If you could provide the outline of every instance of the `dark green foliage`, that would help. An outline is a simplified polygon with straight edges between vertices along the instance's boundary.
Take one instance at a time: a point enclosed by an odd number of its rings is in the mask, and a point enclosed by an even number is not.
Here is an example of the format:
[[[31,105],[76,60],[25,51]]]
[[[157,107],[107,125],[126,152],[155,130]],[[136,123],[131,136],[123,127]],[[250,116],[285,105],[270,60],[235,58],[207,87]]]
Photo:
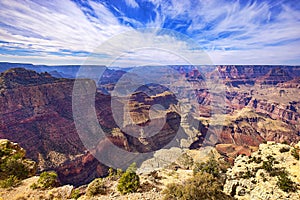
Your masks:
[[[252,158],[248,157],[250,158],[248,162],[250,162],[248,163],[254,162],[258,164],[260,164],[262,161],[261,157],[250,157]]]
[[[28,168],[24,165],[20,159],[12,158],[14,157],[10,157],[6,159],[1,163],[0,167],[1,171],[1,175],[2,177],[6,175],[7,176],[13,175],[17,177],[19,179],[24,179],[28,177],[29,173],[29,172]]]
[[[35,169],[36,164],[32,161],[25,158],[25,154],[26,154],[25,150],[20,147],[19,145],[9,141],[10,140],[1,139],[0,144],[0,183],[2,187],[12,187],[14,186],[22,180],[34,174],[35,174]]]
[[[288,145],[289,144],[288,141],[285,140],[281,143],[283,144],[287,144]]]
[[[300,158],[299,152],[300,153],[299,149],[293,148],[291,152],[291,155],[297,160],[299,160]]]
[[[255,177],[255,172],[254,172],[247,170],[241,177],[241,178],[248,179],[252,177]]]
[[[267,178],[266,178],[264,173],[263,172],[259,175],[263,178],[264,183],[265,182],[267,181]]]
[[[197,199],[206,200],[228,200],[233,199],[233,198],[227,195],[222,192],[222,184],[213,175],[206,173],[205,173],[200,172],[195,174],[193,178],[189,179],[183,184],[176,184],[174,183],[167,186],[166,190],[163,191],[164,197],[165,200],[193,200]]]
[[[104,183],[102,178],[98,178],[94,180],[89,184],[89,185],[87,189],[87,194],[88,196],[92,196],[99,195],[97,194],[103,195],[107,193],[107,188]]]
[[[20,181],[16,176],[12,175],[10,175],[7,179],[3,180],[0,180],[0,187],[3,188],[8,188],[16,186],[20,183]]]
[[[282,190],[286,192],[295,192],[297,190],[297,186],[296,183],[295,183],[288,177],[288,173],[285,171],[281,171],[281,172],[278,177],[278,179],[277,186]]]
[[[230,166],[229,163],[228,163],[224,161],[216,160],[213,154],[212,153],[208,161],[207,162],[197,163],[195,165],[193,170],[194,174],[198,173],[199,172],[205,172],[210,174],[214,176],[215,177],[221,177],[223,172],[224,174],[229,166]]]
[[[124,172],[123,171],[123,170],[118,168],[117,170],[113,169],[114,168],[109,168],[108,173],[109,171],[108,178],[111,180],[116,180],[120,178]]]
[[[70,196],[72,199],[77,199],[81,196],[80,191],[79,189],[73,189]]]
[[[273,168],[273,164],[267,161],[263,161],[263,163],[262,168],[268,172],[271,172]]]
[[[192,168],[194,163],[193,158],[191,158],[188,154],[184,153],[178,158],[176,164],[177,162],[179,166],[184,169],[190,169]]]
[[[47,172],[45,172],[41,173],[39,178],[37,182],[37,183],[32,184],[30,187],[33,189],[41,188],[42,189],[46,189],[55,187],[59,185],[58,177],[56,173],[57,172],[51,171]]]
[[[273,167],[275,159],[273,156],[270,155],[268,156],[267,157],[268,160],[267,161],[263,161],[262,169],[263,169],[270,173],[271,172],[273,171]]]
[[[32,183],[34,184],[30,185],[30,188],[33,189],[33,190],[38,188],[38,187],[37,183]]]
[[[120,179],[117,186],[118,192],[119,190],[121,194],[124,194],[136,192],[140,186],[140,181],[139,177],[136,173],[136,165],[134,162],[133,164],[129,166],[125,173],[124,172]]]
[[[290,147],[283,147],[279,150],[280,152],[281,153],[288,152],[290,149]]]

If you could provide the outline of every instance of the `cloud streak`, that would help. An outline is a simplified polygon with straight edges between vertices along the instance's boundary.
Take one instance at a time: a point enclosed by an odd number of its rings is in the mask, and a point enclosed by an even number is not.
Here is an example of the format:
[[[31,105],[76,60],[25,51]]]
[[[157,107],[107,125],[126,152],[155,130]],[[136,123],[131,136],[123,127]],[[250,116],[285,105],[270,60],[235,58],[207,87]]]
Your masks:
[[[157,47],[157,49],[166,49],[173,48],[175,52],[181,52],[183,56],[192,57],[193,63],[197,62],[196,55],[205,50],[210,57],[213,64],[300,64],[300,51],[298,47],[300,42],[300,8],[295,1],[249,1],[245,3],[241,1],[204,0],[194,1],[168,0],[127,0],[108,3],[104,1],[69,1],[65,0],[43,1],[32,1],[0,0],[0,60],[8,61],[30,62],[40,64],[82,64],[90,53],[97,52],[99,64],[106,63],[118,54],[127,55],[127,59],[122,59],[122,65],[132,65],[136,63],[151,62],[151,58],[157,63],[166,63],[163,52],[156,51],[135,53],[127,54],[128,46],[135,43],[142,43],[146,47]],[[127,41],[122,41],[118,44],[114,40],[119,34],[133,33],[134,37]],[[186,41],[185,37],[174,35],[174,30],[191,38],[197,47]],[[149,38],[143,28],[151,28],[153,34]],[[104,46],[112,40],[113,47]],[[173,31],[163,31],[164,27]],[[157,39],[163,36],[164,40]],[[172,58],[166,60],[171,62]]]

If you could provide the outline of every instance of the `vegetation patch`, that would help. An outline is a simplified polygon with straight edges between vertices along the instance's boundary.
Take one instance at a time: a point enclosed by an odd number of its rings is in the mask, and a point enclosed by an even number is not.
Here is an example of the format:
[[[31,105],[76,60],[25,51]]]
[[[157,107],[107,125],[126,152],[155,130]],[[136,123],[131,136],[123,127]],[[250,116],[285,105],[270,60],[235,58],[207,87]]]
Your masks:
[[[0,187],[4,187],[4,188],[17,186],[16,185],[22,180],[31,176],[35,174],[36,170],[36,163],[33,161],[25,158],[25,154],[26,154],[25,150],[23,149],[17,144],[5,139],[1,139],[0,142]]]
[[[100,194],[101,195],[105,195],[107,192],[107,187],[106,187],[102,178],[96,178],[98,179],[94,179],[89,185],[87,189],[87,195],[90,196],[95,196]]]
[[[136,164],[134,163],[130,166],[129,166],[125,173],[124,172],[119,180],[117,187],[118,191],[122,194],[132,193],[137,191],[139,189],[140,185],[140,181],[139,177],[136,173]]]
[[[278,177],[277,186],[282,190],[286,192],[295,192],[297,189],[297,184],[291,180],[288,176],[289,176],[287,172],[285,171],[281,171],[281,172]]]
[[[166,186],[168,187],[163,191],[164,197],[165,200],[180,200],[195,199],[210,200],[214,199],[223,200],[229,200],[234,199],[222,192],[222,183],[218,182],[220,181],[212,175],[204,172],[199,172],[193,175],[195,176],[189,179],[185,182],[181,184],[177,184],[173,183]]]
[[[283,147],[282,148],[281,147],[279,151],[280,153],[289,152],[290,151],[290,147]]]
[[[299,160],[300,159],[300,155],[298,154],[300,154],[300,150],[296,148],[293,148],[291,152],[291,155],[297,160]]]
[[[34,183],[30,186],[32,189],[36,189],[38,188],[43,189],[47,189],[59,186],[59,183],[57,173],[53,171],[48,171],[50,172],[45,172],[41,173],[39,178],[37,182],[38,183]]]

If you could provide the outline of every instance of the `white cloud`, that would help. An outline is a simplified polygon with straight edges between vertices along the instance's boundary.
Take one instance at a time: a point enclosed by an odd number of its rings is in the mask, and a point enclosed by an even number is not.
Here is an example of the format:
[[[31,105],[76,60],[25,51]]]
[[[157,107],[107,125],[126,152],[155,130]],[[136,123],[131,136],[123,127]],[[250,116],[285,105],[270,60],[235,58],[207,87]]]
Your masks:
[[[99,20],[89,21],[80,8],[70,1],[63,0],[61,1],[44,1],[42,5],[41,5],[32,1],[21,2],[23,1],[2,1],[0,6],[1,6],[0,18],[5,23],[11,27],[1,31],[1,39],[7,42],[15,43],[32,44],[31,48],[34,50],[40,50],[41,48],[45,51],[51,51],[56,50],[57,52],[61,49],[68,49],[72,51],[92,51],[94,47],[100,44],[112,36],[126,30],[127,28],[120,25],[117,20],[103,5],[99,4],[91,3],[97,14],[100,15]],[[16,29],[20,29],[19,33],[15,33]],[[52,47],[56,49],[50,49],[49,47]],[[24,35],[24,33],[28,33],[28,35]],[[37,46],[37,49],[32,48]]]
[[[46,1],[12,0],[8,1],[2,0],[0,4],[0,17],[2,24],[0,31],[0,40],[9,43],[0,43],[0,48],[12,51],[22,49],[31,51],[27,58],[39,63],[68,63],[84,62],[84,58],[71,52],[95,52],[102,56],[93,59],[97,62],[109,63],[114,57],[127,55],[120,60],[125,65],[147,62],[168,63],[182,62],[166,53],[164,50],[180,53],[182,57],[189,58],[193,63],[202,61],[197,60],[197,55],[202,54],[198,46],[186,41],[185,37],[174,37],[174,32],[170,32],[163,35],[156,35],[164,23],[173,23],[172,19],[192,22],[186,31],[194,39],[194,43],[206,50],[215,64],[284,64],[288,63],[299,64],[300,60],[298,47],[300,38],[300,11],[283,1],[274,1],[266,2],[256,1],[242,5],[239,1],[231,2],[219,0],[186,1],[176,0],[169,1],[159,0],[150,0],[155,6],[156,17],[146,24],[127,16],[119,10],[119,17],[137,27],[153,27],[151,33],[130,27],[120,23],[118,18],[103,4],[91,0],[87,2],[95,13],[90,13],[89,8],[77,5],[73,1],[62,0]],[[16,54],[15,56],[1,55],[1,60],[26,60],[26,56]],[[126,5],[133,8],[142,9],[135,0],[125,0]],[[157,49],[152,51],[136,51],[137,44],[146,48]],[[177,28],[185,26],[187,24],[178,24]],[[62,53],[57,55],[52,53]],[[132,34],[129,38],[128,33]]]
[[[126,4],[131,7],[135,8],[139,7],[138,3],[134,0],[125,0]]]

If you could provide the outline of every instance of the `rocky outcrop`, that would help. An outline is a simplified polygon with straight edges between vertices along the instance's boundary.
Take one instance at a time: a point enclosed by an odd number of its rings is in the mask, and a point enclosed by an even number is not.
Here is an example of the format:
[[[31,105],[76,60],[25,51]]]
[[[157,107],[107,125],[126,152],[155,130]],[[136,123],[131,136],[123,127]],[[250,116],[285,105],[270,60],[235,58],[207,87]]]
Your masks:
[[[71,80],[53,78],[48,74],[39,74],[33,71],[17,68],[5,72],[1,74],[2,86],[0,97],[0,137],[9,139],[18,143],[26,149],[29,157],[38,162],[39,170],[58,169],[75,156],[85,153],[85,149],[78,136],[72,118],[72,106],[71,97],[73,86],[73,81]],[[82,181],[87,177],[83,179],[77,179],[76,174],[73,174],[73,182]],[[61,175],[60,179],[64,182],[65,178]]]
[[[300,75],[299,71],[299,67],[289,66],[266,66],[236,65],[227,65],[225,66],[217,66],[216,70],[207,74],[211,78],[219,78],[223,79],[226,84],[231,86],[238,87],[241,85],[254,85],[255,83],[260,84],[274,85],[291,80],[292,78]]]
[[[28,156],[37,162],[40,171],[53,169],[57,171],[60,179],[62,183],[68,183],[76,185],[86,183],[97,177],[107,174],[107,168],[96,159],[87,151],[78,134],[73,120],[72,107],[72,95],[74,80],[55,78],[47,74],[40,74],[30,70],[26,70],[19,68],[15,68],[2,73],[0,77],[1,82],[0,99],[0,138],[6,138],[19,143],[27,150]],[[142,152],[157,149],[169,142],[174,136],[180,123],[180,117],[174,117],[174,113],[170,113],[166,123],[162,131],[155,137],[151,138],[147,141],[141,142],[140,138],[133,137],[122,131],[122,137],[114,136],[111,131],[118,127],[112,115],[111,100],[110,96],[97,93],[95,99],[96,114],[100,125],[106,132],[107,138],[117,146],[125,149],[129,151],[137,151]],[[166,95],[154,95],[148,100],[141,107],[145,112],[149,112],[150,106],[156,103],[163,103],[167,108],[174,102]],[[131,109],[131,114],[139,117],[139,109]],[[142,126],[148,119],[144,121],[137,118]],[[131,102],[138,102],[138,99],[133,98]],[[122,100],[119,101],[120,106],[122,106]],[[102,149],[99,153],[106,150]]]
[[[254,108],[256,112],[267,114],[269,116],[273,119],[278,119],[291,124],[297,124],[299,123],[300,115],[296,104],[300,104],[296,102],[290,102],[289,105],[284,105],[279,103],[273,102],[271,102],[267,100],[262,100],[252,99],[252,100],[249,104],[250,107]]]
[[[0,164],[1,168],[0,173],[0,180],[5,179],[10,175],[14,175],[16,176],[22,174],[22,176],[25,175],[25,177],[17,177],[20,178],[24,178],[29,177],[35,175],[37,169],[37,165],[34,161],[27,158],[26,155],[26,151],[18,144],[10,141],[6,139],[0,139]],[[23,172],[20,170],[24,170]]]
[[[227,171],[227,179],[224,188],[224,192],[229,195],[238,199],[248,200],[260,200],[283,199],[299,199],[300,195],[299,185],[300,181],[299,166],[299,162],[292,154],[294,147],[284,144],[277,144],[273,142],[269,142],[266,144],[259,144],[259,150],[251,154],[251,156],[240,155],[235,160],[233,168]],[[285,185],[287,187],[282,187],[282,178],[283,176],[285,181],[290,180],[289,186]]]
[[[291,80],[292,78],[283,68],[275,67],[271,69],[270,70],[265,76],[259,77],[256,81],[256,83],[268,85],[277,85],[275,84],[286,82]]]
[[[284,88],[296,88],[300,89],[300,77],[298,77],[294,78],[294,79],[283,83],[279,83],[278,86]]]

